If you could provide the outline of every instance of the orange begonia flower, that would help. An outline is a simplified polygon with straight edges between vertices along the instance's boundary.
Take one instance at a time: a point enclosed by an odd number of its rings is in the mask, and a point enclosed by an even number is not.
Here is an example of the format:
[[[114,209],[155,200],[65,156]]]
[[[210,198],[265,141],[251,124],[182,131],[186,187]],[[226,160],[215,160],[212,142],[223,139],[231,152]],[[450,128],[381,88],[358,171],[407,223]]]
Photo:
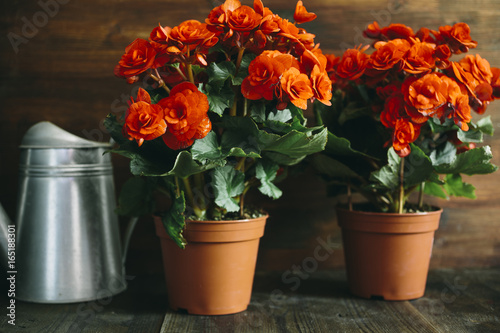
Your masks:
[[[281,85],[281,91],[285,93],[293,104],[299,108],[303,109],[307,109],[307,100],[315,96],[314,95],[310,79],[307,75],[302,73],[296,68],[292,67],[285,71],[282,76],[280,81]]]
[[[149,42],[143,39],[138,38],[127,47],[124,54],[114,69],[114,73],[116,76],[125,78],[135,76],[142,73],[148,69],[152,68],[155,60],[156,52]]]
[[[354,80],[358,78],[363,74],[366,69],[368,62],[368,56],[364,52],[365,48],[361,49],[355,49],[349,49],[345,51],[342,57],[337,66],[337,75],[344,79]]]
[[[249,75],[242,81],[241,89],[243,96],[248,99],[255,100],[263,98],[267,100],[272,100],[274,97],[274,91],[279,82],[280,77],[286,68],[284,64],[274,57],[270,56],[268,52],[265,52],[254,59],[250,64],[248,69]]]
[[[379,70],[388,70],[392,68],[398,64],[402,62],[403,57],[410,48],[410,44],[407,40],[401,39],[397,39],[387,42],[377,42],[374,46],[377,50],[371,54],[369,64],[371,68]]]
[[[256,13],[254,9],[248,6],[242,6],[232,11],[228,11],[228,19],[227,21],[228,25],[232,30],[240,32],[245,32],[250,31],[254,29],[259,26],[262,20],[262,15]]]
[[[410,39],[410,37],[414,37],[414,33],[412,29],[412,28],[402,24],[392,24],[387,27],[382,28],[381,31],[381,35],[385,36],[388,40],[399,39]]]
[[[487,83],[491,83],[491,79],[493,76],[489,62],[478,54],[476,56],[470,55],[465,56],[464,58],[459,61],[459,63],[463,69],[467,72],[471,73],[474,77],[477,80],[481,83],[485,82]]]
[[[207,97],[197,89],[195,85],[189,82],[184,82],[175,86],[170,92],[170,96],[159,101],[158,104],[164,109],[164,116],[168,126],[166,135],[163,138],[165,142],[170,148],[175,149],[185,148],[191,145],[195,139],[204,137],[208,132],[202,131],[203,136],[200,135],[200,125],[206,129],[207,127],[207,113],[209,106]],[[176,138],[174,141],[172,135]]]
[[[315,98],[322,103],[329,106],[331,105],[332,91],[332,83],[327,74],[326,71],[321,71],[319,66],[315,66],[311,73],[311,80],[314,97]]]
[[[403,59],[404,60],[403,69],[407,72],[413,74],[421,74],[430,72],[435,66],[434,51],[435,46],[433,44],[417,41],[412,45]]]
[[[183,22],[179,25],[173,28],[170,32],[169,37],[173,40],[179,42],[181,45],[188,46],[190,50],[192,50],[199,46],[204,46],[202,47],[208,48],[216,44],[218,40],[214,33],[207,29],[207,25],[196,20],[188,20]]]
[[[164,113],[162,107],[156,104],[151,104],[151,100],[149,94],[144,89],[139,88],[137,100],[130,105],[126,115],[124,127],[124,132],[129,136],[129,140],[134,140],[134,138],[140,147],[145,140],[152,140],[164,134],[166,130],[167,125],[164,119]]]
[[[297,24],[301,24],[304,23],[309,22],[317,18],[317,15],[313,13],[308,12],[304,5],[303,7],[303,2],[299,0],[296,5],[295,11],[294,14],[294,19]]]
[[[395,151],[400,157],[404,157],[409,155],[411,151],[409,144],[413,142],[417,139],[420,134],[420,125],[417,125],[408,120],[404,119],[398,119],[396,122],[393,137],[393,147]]]
[[[452,26],[443,26],[439,28],[439,39],[448,44],[453,53],[458,54],[467,52],[470,48],[474,48],[477,46],[477,42],[472,40],[470,34],[470,30],[469,26],[465,23],[457,23]]]
[[[381,34],[381,30],[379,26],[378,22],[374,21],[373,23],[368,25],[367,27],[363,32],[364,37],[372,39],[380,39]]]

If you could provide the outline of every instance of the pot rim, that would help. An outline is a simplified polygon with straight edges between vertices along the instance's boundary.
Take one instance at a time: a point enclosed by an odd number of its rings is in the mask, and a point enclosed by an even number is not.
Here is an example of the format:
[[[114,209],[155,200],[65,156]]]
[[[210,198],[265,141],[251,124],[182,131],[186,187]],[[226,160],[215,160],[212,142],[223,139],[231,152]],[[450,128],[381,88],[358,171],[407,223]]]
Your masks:
[[[264,213],[266,214],[258,217],[245,219],[233,220],[193,220],[187,219],[186,218],[185,223],[199,224],[234,224],[247,223],[255,221],[261,219],[268,219],[269,215],[268,213]]]
[[[430,206],[436,210],[422,212],[406,213],[391,213],[379,212],[375,212],[356,210],[357,209],[350,210],[347,208],[343,206],[338,206],[334,208],[336,209],[336,210],[353,214],[363,215],[367,215],[386,216],[414,216],[431,215],[440,214],[443,212],[443,208],[436,206]]]

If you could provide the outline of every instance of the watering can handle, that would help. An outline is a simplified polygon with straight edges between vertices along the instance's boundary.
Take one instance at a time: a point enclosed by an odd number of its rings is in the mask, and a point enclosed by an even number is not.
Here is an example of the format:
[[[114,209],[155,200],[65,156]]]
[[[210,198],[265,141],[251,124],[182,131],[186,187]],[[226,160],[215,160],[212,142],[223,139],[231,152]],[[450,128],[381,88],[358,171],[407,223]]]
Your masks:
[[[136,225],[139,219],[140,218],[135,216],[130,219],[128,223],[125,231],[123,244],[122,261],[125,265],[129,245],[131,236]]]

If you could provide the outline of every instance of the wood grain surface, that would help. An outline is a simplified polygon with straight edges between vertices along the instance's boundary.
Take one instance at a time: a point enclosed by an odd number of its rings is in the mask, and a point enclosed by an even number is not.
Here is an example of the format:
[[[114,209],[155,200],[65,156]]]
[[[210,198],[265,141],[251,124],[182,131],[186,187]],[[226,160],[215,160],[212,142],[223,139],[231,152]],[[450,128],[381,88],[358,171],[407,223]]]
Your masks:
[[[281,273],[275,272],[260,272],[256,274],[251,303],[246,311],[234,315],[216,316],[190,315],[169,310],[162,274],[140,274],[129,281],[129,288],[125,292],[106,299],[83,303],[54,305],[17,302],[16,327],[7,326],[5,315],[0,318],[0,331],[7,327],[7,332],[37,332],[41,333],[64,332],[134,333],[139,332],[185,333],[268,332],[309,332],[319,333],[342,332],[424,333],[445,332],[461,333],[472,332],[500,332],[500,270],[496,268],[477,268],[473,269],[437,269],[430,272],[424,297],[410,301],[388,302],[380,300],[366,300],[351,295],[348,290],[344,270],[324,270],[315,272],[304,278],[293,292]],[[0,304],[5,310],[6,296],[0,295]]]
[[[27,128],[40,121],[48,120],[75,134],[92,140],[105,141],[108,137],[102,126],[103,119],[109,112],[123,112],[133,88],[113,75],[113,69],[128,44],[137,37],[147,38],[151,30],[160,22],[164,25],[174,26],[187,19],[203,20],[211,8],[222,2],[218,1],[192,0],[188,2],[165,0],[132,1],[100,0],[35,0],[29,1],[1,1],[0,10],[0,199],[10,216],[14,217],[17,198],[18,146]],[[360,32],[375,19],[382,25],[402,23],[417,29],[423,26],[433,28],[462,21],[470,24],[473,39],[480,43],[475,51],[500,68],[500,2],[496,0],[336,0],[305,0],[308,10],[318,14],[318,19],[304,27],[315,35],[325,53],[341,54],[342,49],[364,43]],[[309,169],[303,174],[291,177],[280,186],[286,191],[284,197],[274,202],[256,195],[252,198],[271,213],[259,259],[259,268],[270,270],[286,270],[310,256],[320,238],[340,243],[340,234],[336,223],[334,206],[339,199],[327,198],[322,182]],[[445,209],[440,228],[436,235],[431,267],[500,266],[500,172],[494,174],[467,179],[477,188],[477,200],[459,199],[434,201]],[[159,262],[158,246],[151,221],[146,220],[139,227],[132,241],[128,264],[131,271],[155,270]],[[283,17],[292,17],[295,3],[283,0],[268,1],[264,4]],[[126,159],[114,158],[117,189],[129,175]],[[320,268],[343,267],[342,251],[339,247],[325,262],[318,263]],[[495,163],[500,166],[500,135],[486,140],[492,147]],[[496,129],[500,130],[500,103],[492,104],[488,110]],[[251,6],[251,1],[242,2]]]

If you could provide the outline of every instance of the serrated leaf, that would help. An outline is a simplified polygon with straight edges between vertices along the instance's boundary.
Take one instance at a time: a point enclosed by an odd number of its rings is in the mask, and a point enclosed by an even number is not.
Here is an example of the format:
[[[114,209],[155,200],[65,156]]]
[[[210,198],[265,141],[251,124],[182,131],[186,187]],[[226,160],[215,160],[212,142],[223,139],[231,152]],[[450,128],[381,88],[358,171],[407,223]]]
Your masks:
[[[404,182],[405,188],[411,187],[419,184],[428,180],[434,173],[434,169],[432,163],[430,159],[417,145],[411,144],[411,153],[405,159],[404,178]]]
[[[443,145],[432,151],[429,156],[433,165],[436,166],[442,164],[448,164],[452,162],[456,155],[457,150],[455,146],[450,142],[446,141],[447,142]]]
[[[429,195],[444,199],[446,199],[448,198],[442,187],[442,186],[439,185],[433,182],[427,182],[425,185],[424,189],[424,193],[427,195]]]
[[[388,164],[370,174],[370,181],[374,182],[378,184],[382,185],[382,187],[387,189],[394,190],[398,188],[400,181],[399,170],[401,161],[399,156],[395,152],[392,146],[388,151]]]
[[[118,200],[117,212],[119,215],[132,216],[139,216],[148,215],[154,212],[155,204],[154,198],[152,197],[152,193],[155,187],[147,178],[141,177],[131,177],[123,185]]]
[[[286,109],[283,110],[277,110],[274,112],[272,112],[268,115],[267,120],[280,122],[285,123],[293,118],[290,110]]]
[[[250,108],[250,115],[253,120],[258,123],[262,123],[265,122],[266,118],[266,108],[264,103],[262,102],[256,101],[258,102],[252,102]]]
[[[178,155],[174,165],[171,170],[161,176],[174,175],[181,178],[186,178],[192,175],[224,165],[225,165],[225,161],[208,162],[204,164],[199,163],[194,160],[191,153],[187,151],[181,151]]]
[[[476,199],[475,191],[475,187],[470,184],[462,182],[462,177],[458,174],[448,174],[445,179],[445,183],[443,186],[448,194],[451,196],[464,197],[472,199]]]
[[[221,116],[223,115],[224,111],[228,108],[230,108],[233,102],[234,96],[234,92],[231,88],[226,89],[222,89],[219,91],[215,88],[210,85],[206,84],[203,88],[203,92],[207,97],[209,104],[209,111],[213,112]]]
[[[493,124],[491,120],[491,116],[486,116],[488,117],[481,118],[481,119],[477,121],[477,126],[478,128],[481,132],[491,136],[494,134],[494,128]]]
[[[220,207],[227,210],[229,212],[235,212],[239,211],[239,207],[238,203],[234,198],[242,193],[244,189],[244,185],[245,177],[243,172],[236,170],[231,166],[225,166],[223,167],[219,167],[214,169],[212,176],[215,198],[215,203]]]
[[[491,148],[488,146],[472,149],[456,155],[450,162],[437,165],[435,167],[436,172],[442,174],[458,174],[462,173],[467,175],[482,174],[487,174],[495,171],[499,168],[489,162],[492,157]]]
[[[284,135],[277,140],[266,145],[264,149],[267,151],[277,152],[288,156],[292,158],[300,158],[324,150],[327,140],[327,135],[328,133],[326,127],[319,132],[319,133],[309,136],[305,133],[299,132],[294,130]]]
[[[261,184],[258,189],[261,193],[270,197],[274,199],[281,198],[282,192],[273,182],[275,181],[278,169],[280,165],[264,161],[259,161],[256,165],[256,178],[259,179]]]
[[[229,155],[231,151],[235,152],[234,148],[239,148],[248,156],[252,155],[255,156],[260,156],[262,148],[271,142],[279,139],[279,136],[273,135],[261,130],[259,130],[255,122],[250,117],[226,117],[222,119],[221,127],[225,129],[221,139],[221,147],[223,154]]]
[[[236,67],[234,63],[230,61],[223,62],[211,62],[207,68],[206,71],[209,77],[208,82],[212,87],[217,88],[220,93],[221,89],[225,81],[229,78],[233,77],[234,73],[235,73]]]
[[[468,131],[464,131],[460,129],[457,132],[457,137],[460,141],[469,143],[470,142],[478,143],[483,142],[483,134],[479,129],[475,129],[471,127]]]
[[[203,164],[208,160],[218,160],[222,158],[222,153],[217,140],[217,134],[211,130],[204,138],[196,140],[192,146],[191,150],[192,158],[199,161]]]
[[[169,191],[172,202],[170,209],[162,216],[162,222],[164,226],[167,233],[171,238],[180,248],[184,249],[187,242],[186,241],[183,236],[183,232],[185,224],[184,212],[186,208],[185,204],[185,200],[183,191],[177,192],[174,184],[167,182],[167,190]]]

